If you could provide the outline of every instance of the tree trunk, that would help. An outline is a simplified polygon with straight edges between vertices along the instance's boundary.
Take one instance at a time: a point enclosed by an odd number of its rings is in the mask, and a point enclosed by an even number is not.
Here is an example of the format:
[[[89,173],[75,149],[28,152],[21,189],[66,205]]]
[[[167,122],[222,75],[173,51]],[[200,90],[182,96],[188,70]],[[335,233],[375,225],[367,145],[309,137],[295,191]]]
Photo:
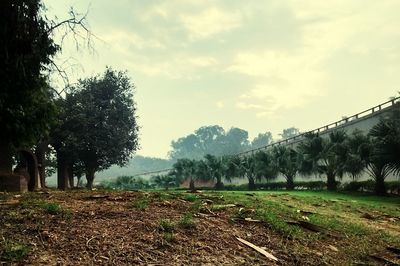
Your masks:
[[[294,190],[295,187],[294,180],[293,176],[288,176],[286,177],[287,181],[286,188],[288,190]]]
[[[57,188],[61,190],[65,190],[68,189],[68,164],[65,155],[61,152],[57,152]]]
[[[83,176],[78,175],[77,178],[77,187],[79,188],[81,185],[81,177]]]
[[[378,195],[386,195],[387,192],[384,180],[385,180],[383,176],[381,175],[375,177],[375,193]]]
[[[251,190],[255,190],[256,186],[255,188],[255,181],[253,177],[249,177],[248,179],[249,183],[248,184],[248,189]]]
[[[48,148],[48,143],[46,142],[40,142],[37,146],[35,152],[36,158],[37,156],[38,170],[40,178],[40,183],[42,188],[46,188],[46,170],[45,172],[46,166],[45,155]]]
[[[217,184],[216,182],[215,189],[218,190],[223,190],[224,189],[224,185],[220,178],[218,179],[217,180]]]
[[[87,183],[86,188],[90,190],[94,189],[93,188],[93,184],[95,176],[95,171],[96,171],[94,167],[86,167],[86,175]]]
[[[330,191],[336,191],[337,189],[337,184],[335,179],[335,175],[331,173],[328,173],[327,176],[327,189]]]
[[[69,186],[70,188],[74,188],[74,180],[73,169],[73,165],[71,164],[69,164],[68,169],[68,176]]]
[[[191,192],[195,192],[196,190],[195,185],[195,183],[192,177],[190,180],[189,188]]]
[[[9,143],[2,141],[0,141],[0,174],[12,174],[12,166],[13,162],[12,158],[13,154],[12,151],[12,147]]]

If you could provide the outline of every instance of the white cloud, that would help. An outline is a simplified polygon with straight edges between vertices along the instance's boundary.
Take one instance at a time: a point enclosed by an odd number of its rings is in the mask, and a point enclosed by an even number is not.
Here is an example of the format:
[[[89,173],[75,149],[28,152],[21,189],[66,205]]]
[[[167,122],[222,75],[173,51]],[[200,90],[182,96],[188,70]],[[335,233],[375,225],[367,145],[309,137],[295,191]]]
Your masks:
[[[224,102],[222,101],[217,101],[216,104],[217,108],[220,109],[224,108],[225,106]]]
[[[240,14],[236,12],[226,12],[215,7],[212,7],[201,12],[197,14],[182,14],[180,17],[181,21],[188,32],[190,40],[204,39],[223,32],[227,32],[232,30],[241,26],[242,23]]]

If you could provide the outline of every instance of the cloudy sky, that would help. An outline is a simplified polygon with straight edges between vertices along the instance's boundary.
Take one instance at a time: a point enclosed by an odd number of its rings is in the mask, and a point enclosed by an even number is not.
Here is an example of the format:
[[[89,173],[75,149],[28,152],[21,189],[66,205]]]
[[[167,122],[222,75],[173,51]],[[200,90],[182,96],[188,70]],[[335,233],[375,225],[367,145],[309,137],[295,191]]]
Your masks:
[[[81,12],[89,11],[87,18],[91,31],[99,38],[94,40],[94,52],[83,47],[78,51],[73,43],[67,40],[63,46],[63,54],[59,56],[60,66],[67,58],[69,63],[63,65],[69,73],[72,81],[102,72],[107,65],[119,70],[127,70],[136,87],[136,99],[141,130],[141,149],[138,154],[149,156],[166,157],[171,141],[192,132],[201,126],[218,124],[227,129],[233,126],[248,130],[251,138],[261,132],[271,131],[276,138],[283,128],[294,126],[303,131],[315,128],[368,108],[385,101],[400,90],[400,0],[338,0],[334,1],[234,0],[219,1],[195,0],[113,0],[79,0],[71,1],[45,0],[48,17],[66,18],[70,6]]]

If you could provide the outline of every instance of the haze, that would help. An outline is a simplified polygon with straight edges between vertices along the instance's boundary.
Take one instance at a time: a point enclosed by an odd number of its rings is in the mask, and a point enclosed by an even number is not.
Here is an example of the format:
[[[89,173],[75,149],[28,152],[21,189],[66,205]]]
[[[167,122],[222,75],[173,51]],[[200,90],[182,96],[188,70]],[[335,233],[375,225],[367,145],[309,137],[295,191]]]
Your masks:
[[[64,55],[73,55],[83,67],[75,67],[66,69],[73,79],[84,78],[104,71],[106,64],[118,70],[127,70],[136,86],[135,99],[137,103],[141,133],[141,149],[137,154],[165,158],[170,148],[171,141],[190,133],[201,126],[218,124],[227,129],[233,126],[248,130],[251,138],[261,132],[271,131],[276,139],[283,128],[294,126],[303,131],[317,127],[376,105],[397,94],[400,78],[400,1],[232,1],[139,1],[125,0],[67,1],[45,0],[49,16],[67,17],[66,11],[72,5],[76,11],[85,12],[89,8],[88,18],[90,29],[100,40],[94,40],[95,53],[82,47],[78,52],[70,40],[63,45]],[[60,55],[59,62],[63,62],[66,58]]]

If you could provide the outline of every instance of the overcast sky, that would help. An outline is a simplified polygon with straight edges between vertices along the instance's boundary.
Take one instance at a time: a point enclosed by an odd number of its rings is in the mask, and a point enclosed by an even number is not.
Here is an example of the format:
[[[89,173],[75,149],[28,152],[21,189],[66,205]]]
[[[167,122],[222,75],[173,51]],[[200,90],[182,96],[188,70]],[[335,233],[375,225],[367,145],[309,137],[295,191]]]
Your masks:
[[[45,0],[48,17],[66,18],[70,6],[74,6],[77,11],[84,12],[89,8],[88,19],[91,31],[101,40],[94,40],[95,54],[84,48],[77,51],[71,42],[65,41],[59,63],[70,57],[76,59],[68,61],[82,65],[70,71],[71,79],[84,78],[104,71],[107,65],[119,70],[127,70],[136,87],[135,99],[137,103],[141,135],[141,149],[138,154],[149,156],[166,157],[171,141],[192,132],[201,126],[218,124],[227,129],[233,126],[248,130],[251,138],[261,132],[271,131],[276,138],[282,129],[294,126],[303,131],[315,128],[368,108],[385,101],[400,90],[400,0],[323,1],[241,0],[212,1],[200,0],[170,0],[166,1],[148,0],[79,0],[71,1]]]

